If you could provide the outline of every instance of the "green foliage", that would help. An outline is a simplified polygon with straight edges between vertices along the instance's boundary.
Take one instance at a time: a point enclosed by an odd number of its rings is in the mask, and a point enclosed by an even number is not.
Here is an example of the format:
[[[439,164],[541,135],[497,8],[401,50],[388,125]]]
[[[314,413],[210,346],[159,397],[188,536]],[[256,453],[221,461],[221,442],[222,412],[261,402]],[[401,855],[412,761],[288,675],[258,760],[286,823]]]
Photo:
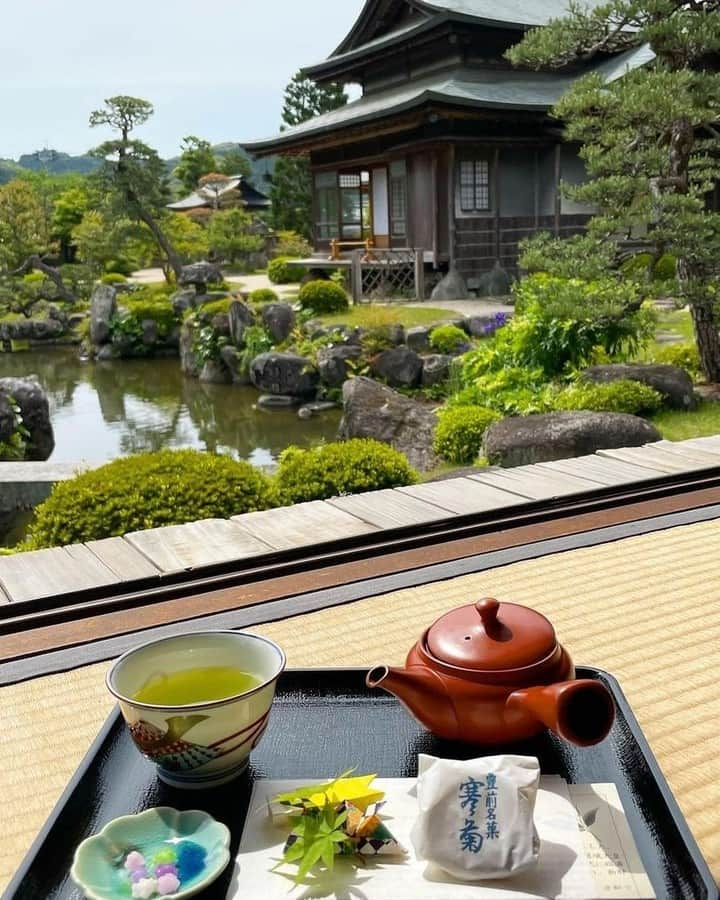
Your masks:
[[[223,174],[230,176],[234,176],[241,175],[248,179],[252,178],[252,166],[247,154],[236,145],[232,145],[232,149],[227,149],[222,152],[217,148],[216,158],[218,162],[216,169]]]
[[[86,212],[80,223],[73,228],[71,234],[71,242],[76,247],[78,259],[96,276],[109,271],[129,275],[137,268],[139,260],[133,257],[129,249],[130,238],[136,235],[136,226],[126,217],[111,217],[106,210],[93,210]]]
[[[210,324],[193,328],[192,352],[198,367],[202,368],[207,362],[218,362],[221,358],[221,352],[224,347],[230,345],[230,340],[226,335],[218,333]]]
[[[282,501],[289,504],[412,484],[418,482],[418,475],[409,465],[405,456],[387,445],[373,440],[356,439],[343,443],[333,443],[305,450],[297,447],[288,447],[280,457],[277,484]]]
[[[99,277],[102,284],[108,285],[127,284],[127,276],[118,272],[109,272]]]
[[[252,304],[257,305],[264,305],[279,302],[280,298],[276,292],[269,288],[260,288],[251,292],[248,297],[248,301]]]
[[[178,319],[168,298],[161,293],[146,294],[142,291],[137,294],[130,294],[122,298],[122,304],[130,315],[140,322],[147,320],[153,320],[157,325],[160,338],[167,337],[178,323]]]
[[[261,251],[264,246],[264,237],[253,233],[253,218],[241,208],[214,211],[207,228],[207,238],[211,247],[215,253],[232,264],[242,255]]]
[[[695,380],[699,380],[702,373],[700,361],[700,356],[697,347],[691,343],[681,343],[664,346],[654,354],[654,361],[661,364],[676,366],[683,369]]]
[[[626,413],[636,415],[653,413],[662,407],[663,399],[660,393],[647,385],[632,380],[624,380],[603,384],[590,384],[581,382],[566,388],[553,396],[551,401],[553,409],[560,411],[585,410],[604,412]]]
[[[12,270],[21,266],[31,254],[44,254],[51,245],[49,222],[38,192],[28,181],[17,179],[0,188],[0,267]]]
[[[245,329],[243,336],[243,347],[239,362],[241,372],[247,373],[254,358],[273,349],[273,340],[262,325],[253,325]]]
[[[612,276],[614,268],[614,247],[611,242],[603,241],[592,235],[577,235],[567,239],[561,239],[543,232],[520,241],[519,267],[530,274],[542,273],[556,277],[563,278],[590,280],[605,279]]]
[[[537,414],[546,412],[550,409],[545,391],[547,384],[547,377],[541,369],[531,369],[509,366],[504,368],[487,370],[482,361],[482,354],[476,351],[464,356],[461,379],[466,386],[449,400],[451,406],[476,405],[494,410],[506,416]]]
[[[273,254],[274,257],[303,258],[309,257],[313,251],[312,245],[300,234],[294,231],[289,230],[285,231],[282,230],[277,233],[277,242]]]
[[[278,257],[270,261],[268,268],[268,277],[272,284],[283,284],[298,283],[305,276],[306,272],[302,267],[288,265],[288,258],[282,257]]]
[[[298,301],[302,309],[311,310],[318,315],[331,314],[343,311],[349,308],[348,295],[342,287],[331,281],[317,280],[309,282],[302,287],[298,296]]]
[[[195,190],[201,177],[217,169],[216,158],[210,142],[191,135],[182,139],[180,160],[173,174],[181,183],[185,192],[190,193]]]
[[[24,460],[30,438],[30,433],[24,423],[22,412],[20,407],[13,397],[9,397],[8,400],[14,419],[14,427],[13,432],[7,440],[0,443],[0,460]]]
[[[452,324],[447,324],[438,327],[431,332],[430,337],[430,345],[432,349],[441,354],[453,354],[468,344],[468,337],[465,331],[458,327]]]
[[[273,488],[267,477],[248,463],[235,461],[230,458],[189,450],[144,454],[120,459],[55,486],[50,497],[38,507],[26,549],[59,546],[106,538],[134,531],[189,522],[209,518],[225,518],[242,513],[270,508],[275,502]]]
[[[434,438],[434,448],[436,453],[448,461],[459,465],[470,464],[478,458],[485,432],[490,425],[501,418],[497,411],[477,406],[454,406],[441,411]]]
[[[205,303],[198,311],[201,318],[206,321],[210,321],[215,316],[220,315],[229,314],[231,304],[235,300],[231,297],[226,297]]]

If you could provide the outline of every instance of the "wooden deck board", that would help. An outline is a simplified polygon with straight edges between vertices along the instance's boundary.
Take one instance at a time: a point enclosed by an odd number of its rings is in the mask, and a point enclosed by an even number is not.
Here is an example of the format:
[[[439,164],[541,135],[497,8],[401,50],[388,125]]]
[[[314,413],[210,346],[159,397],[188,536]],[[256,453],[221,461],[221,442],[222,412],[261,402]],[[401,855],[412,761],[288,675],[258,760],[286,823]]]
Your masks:
[[[714,450],[709,446],[701,448],[688,446],[683,442],[660,441],[652,445],[652,447],[673,454],[682,458],[690,458],[699,462],[703,462],[709,467],[720,465],[720,447]]]
[[[233,521],[250,534],[276,549],[290,549],[352,537],[377,531],[377,527],[325,501],[313,501],[292,506],[251,513],[233,517]]]
[[[460,515],[510,507],[525,502],[521,496],[466,477],[429,483],[398,489],[401,493],[436,505]]]
[[[720,451],[720,435],[711,435],[706,437],[695,438],[680,442],[680,445],[703,450]]]
[[[128,542],[119,536],[96,541],[87,542],[85,546],[124,582],[160,575],[160,570]]]
[[[327,502],[381,529],[388,529],[425,523],[453,517],[453,512],[425,502],[395,489],[387,489],[377,492],[334,498]]]
[[[580,477],[607,486],[619,484],[629,484],[659,477],[663,474],[658,470],[628,463],[614,459],[600,457],[594,454],[593,455],[571,459],[546,462],[538,464],[540,468]]]
[[[273,548],[251,535],[231,520],[210,519],[198,522],[132,533],[124,537],[163,573],[168,574],[195,569],[199,567],[238,560],[269,553]]]
[[[537,465],[503,469],[471,476],[471,478],[504,490],[516,493],[528,499],[539,500],[596,490],[597,483],[568,474],[540,469]]]
[[[599,451],[599,455],[641,465],[651,465],[666,474],[694,471],[709,467],[707,461],[699,461],[687,455],[684,456],[655,448],[653,444],[642,447]]]
[[[84,545],[72,545],[68,547],[39,550],[0,558],[0,585],[11,602],[18,602],[68,593],[118,583],[121,579]]]

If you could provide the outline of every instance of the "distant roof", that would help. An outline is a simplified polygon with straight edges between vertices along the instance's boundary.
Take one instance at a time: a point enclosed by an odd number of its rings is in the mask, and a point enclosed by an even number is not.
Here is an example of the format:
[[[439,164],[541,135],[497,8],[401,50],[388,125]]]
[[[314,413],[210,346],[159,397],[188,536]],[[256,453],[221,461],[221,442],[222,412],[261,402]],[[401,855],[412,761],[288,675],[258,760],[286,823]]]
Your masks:
[[[563,17],[569,13],[569,0],[417,0],[416,5],[429,11],[447,11],[480,19],[490,23],[520,26],[537,26],[546,24],[552,19]],[[578,5],[588,8],[600,5],[600,0],[585,0]]]
[[[231,179],[225,187],[218,192],[218,196],[222,197],[230,192],[239,190],[246,205],[251,208],[267,208],[271,205],[269,198],[248,184],[243,175],[231,176]],[[176,202],[167,205],[167,208],[177,211],[184,211],[206,207],[212,204],[212,198],[208,193],[204,193],[200,190],[192,193],[186,197]]]
[[[460,106],[531,111],[546,111],[558,102],[577,76],[554,73],[537,73],[520,70],[514,71],[484,70],[461,68],[434,74],[426,78],[403,83],[383,91],[364,96],[358,100],[267,139],[256,141],[242,145],[250,152],[263,153],[299,144],[321,134],[371,121],[381,116],[388,117],[416,108],[433,101]],[[643,47],[625,53],[594,68],[609,81],[616,80],[627,72],[644,64],[653,58],[652,51]]]

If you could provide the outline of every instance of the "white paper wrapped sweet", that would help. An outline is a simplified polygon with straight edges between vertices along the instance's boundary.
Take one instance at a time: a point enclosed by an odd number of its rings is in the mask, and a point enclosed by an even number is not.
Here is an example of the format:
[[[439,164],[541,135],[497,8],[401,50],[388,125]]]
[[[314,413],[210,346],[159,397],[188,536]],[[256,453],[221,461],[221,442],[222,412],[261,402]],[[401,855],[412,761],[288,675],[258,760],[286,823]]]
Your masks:
[[[420,754],[417,788],[419,814],[410,834],[417,858],[433,863],[454,877],[463,881],[477,881],[507,877],[533,867],[537,862],[540,844],[533,820],[533,816],[540,775],[539,763],[536,758],[504,755],[464,761],[440,759]]]

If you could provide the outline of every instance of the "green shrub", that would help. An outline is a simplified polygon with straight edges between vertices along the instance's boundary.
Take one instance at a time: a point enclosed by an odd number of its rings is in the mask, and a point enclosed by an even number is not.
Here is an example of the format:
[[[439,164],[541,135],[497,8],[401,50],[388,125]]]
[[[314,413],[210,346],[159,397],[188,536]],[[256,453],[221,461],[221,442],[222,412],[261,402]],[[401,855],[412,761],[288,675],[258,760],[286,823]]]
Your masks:
[[[432,349],[441,354],[453,354],[468,344],[468,335],[460,328],[452,324],[446,324],[438,327],[433,330],[430,335],[430,345]]]
[[[109,273],[118,273],[128,276],[132,275],[136,268],[135,261],[130,259],[120,258],[107,261],[109,262],[105,263],[105,271]]]
[[[702,375],[702,371],[699,353],[697,347],[694,343],[688,342],[665,346],[654,355],[654,361],[661,364],[676,366],[685,370],[694,380],[698,380]]]
[[[470,464],[478,458],[485,432],[490,425],[502,417],[491,409],[474,406],[458,406],[444,409],[440,414],[434,438],[434,451],[448,461],[459,465]]]
[[[297,283],[301,281],[307,273],[305,269],[301,267],[288,265],[289,261],[288,257],[280,257],[271,260],[268,266],[268,278],[274,284],[284,284]]]
[[[110,272],[101,276],[100,281],[102,284],[106,285],[127,284],[127,277],[121,273],[115,272]]]
[[[233,515],[272,507],[276,500],[271,482],[264,474],[248,463],[191,450],[183,450],[144,454],[120,459],[55,486],[49,498],[38,507],[25,549],[36,549],[101,539],[138,530],[184,523],[209,518],[227,518]]]
[[[251,304],[262,305],[279,302],[280,298],[276,292],[269,288],[261,288],[253,291],[248,295],[248,300]]]
[[[648,281],[651,274],[653,281],[667,282],[676,279],[676,258],[670,254],[665,254],[655,263],[652,254],[646,252],[635,255],[624,261],[620,268],[625,277]]]
[[[547,412],[549,408],[545,392],[548,380],[542,369],[532,369],[509,366],[498,371],[491,370],[479,375],[474,375],[468,380],[467,369],[474,365],[475,360],[463,363],[462,378],[467,385],[450,399],[450,406],[464,406],[475,405],[492,409],[506,416],[535,414]],[[473,352],[468,356],[476,356]]]
[[[123,298],[122,305],[133,318],[139,323],[148,320],[153,320],[157,325],[158,333],[161,338],[167,337],[178,322],[175,312],[168,298],[161,293],[150,297],[131,295]]]
[[[228,297],[209,301],[199,308],[199,312],[204,320],[211,321],[215,316],[219,315],[228,314],[234,298]]]
[[[209,292],[230,292],[233,290],[233,286],[228,282],[224,280],[219,280],[221,281],[208,282],[205,289]]]
[[[273,255],[277,258],[283,257],[288,258],[306,258],[312,255],[313,249],[311,244],[297,232],[293,231],[278,231],[277,236],[278,241],[274,250]]]
[[[305,284],[299,292],[298,301],[303,310],[312,310],[315,314],[322,315],[343,312],[349,308],[348,295],[341,286],[331,281],[317,280]]]
[[[296,447],[290,447],[284,451],[280,458],[277,476],[277,487],[284,503],[297,503],[412,484],[418,482],[418,476],[403,454],[380,442],[367,439],[354,439],[344,443],[331,443],[306,450]]]
[[[628,413],[635,415],[654,412],[661,408],[663,401],[661,394],[652,388],[637,381],[623,380],[604,384],[579,383],[563,389],[549,401],[553,408],[558,411],[587,410],[602,412]]]

